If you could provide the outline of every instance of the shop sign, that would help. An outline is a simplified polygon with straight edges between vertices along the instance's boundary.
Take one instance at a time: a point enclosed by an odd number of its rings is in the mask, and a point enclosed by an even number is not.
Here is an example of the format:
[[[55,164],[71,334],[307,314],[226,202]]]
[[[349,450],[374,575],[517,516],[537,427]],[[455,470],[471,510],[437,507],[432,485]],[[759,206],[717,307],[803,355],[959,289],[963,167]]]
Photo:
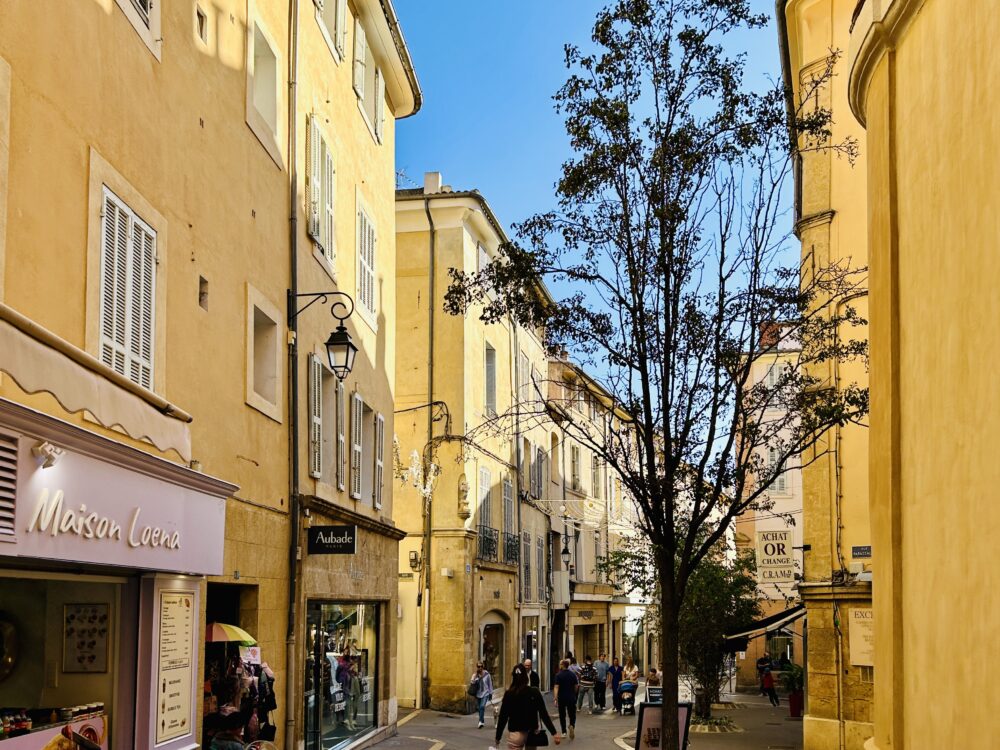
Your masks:
[[[642,702],[639,707],[635,746],[636,750],[661,750],[662,746],[661,727],[661,718],[663,710],[663,702],[657,703]],[[683,750],[690,744],[688,739],[691,714],[693,706],[691,703],[678,703],[677,709],[679,745],[679,750]]]
[[[19,472],[15,513],[16,543],[0,545],[0,556],[4,555],[90,563],[193,574],[221,575],[225,522],[225,500],[73,451],[65,451],[56,465],[43,469],[31,454],[33,439],[23,438],[19,442]]]
[[[852,558],[859,559],[867,559],[872,557],[872,549],[871,545],[866,545],[862,546],[852,546]]]
[[[874,666],[874,627],[873,610],[869,608],[854,608],[850,610],[849,629],[849,642],[850,658],[852,666]]]
[[[792,530],[757,531],[756,535],[756,554],[758,582],[763,584],[774,583],[789,583],[794,582],[794,561],[792,551]]]
[[[357,533],[357,527],[353,525],[334,525],[330,526],[314,526],[307,529],[308,554],[341,554],[352,555],[356,553]]]

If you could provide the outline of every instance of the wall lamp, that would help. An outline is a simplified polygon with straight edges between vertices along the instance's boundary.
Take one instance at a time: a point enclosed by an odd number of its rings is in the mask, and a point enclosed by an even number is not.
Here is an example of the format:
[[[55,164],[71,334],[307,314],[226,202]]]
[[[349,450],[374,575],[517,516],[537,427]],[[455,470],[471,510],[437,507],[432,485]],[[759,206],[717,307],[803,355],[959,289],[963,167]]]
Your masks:
[[[65,453],[63,449],[47,441],[41,441],[32,448],[33,455],[41,461],[41,468],[49,468],[55,465]]]
[[[353,314],[355,307],[354,300],[345,292],[335,291],[294,294],[288,291],[288,305],[289,321],[294,320],[318,300],[324,304],[334,297],[330,310],[332,316],[338,320],[338,325],[325,342],[330,368],[339,380],[343,381],[352,370],[358,349],[344,325],[344,321]],[[311,299],[302,308],[295,310],[296,300],[305,297]]]

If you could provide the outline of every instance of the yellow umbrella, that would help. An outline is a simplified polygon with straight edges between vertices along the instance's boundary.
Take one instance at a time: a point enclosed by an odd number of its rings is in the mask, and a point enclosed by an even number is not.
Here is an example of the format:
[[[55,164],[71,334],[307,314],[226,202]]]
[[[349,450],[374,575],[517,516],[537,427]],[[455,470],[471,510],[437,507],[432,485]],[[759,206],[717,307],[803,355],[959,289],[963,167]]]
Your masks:
[[[206,625],[206,642],[237,642],[241,645],[248,646],[256,645],[257,641],[248,633],[237,626],[229,624],[213,622]]]

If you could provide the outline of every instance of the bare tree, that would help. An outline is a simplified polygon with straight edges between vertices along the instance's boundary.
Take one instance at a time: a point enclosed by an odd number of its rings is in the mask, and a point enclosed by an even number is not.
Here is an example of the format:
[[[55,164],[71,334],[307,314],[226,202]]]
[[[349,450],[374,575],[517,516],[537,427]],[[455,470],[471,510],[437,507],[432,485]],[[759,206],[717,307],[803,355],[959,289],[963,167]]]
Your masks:
[[[488,322],[510,315],[521,324],[544,327],[551,350],[566,348],[600,379],[617,417],[597,432],[569,413],[560,415],[562,429],[588,447],[616,473],[638,508],[641,532],[651,542],[659,584],[665,706],[676,704],[678,680],[678,621],[693,573],[742,512],[769,510],[768,487],[815,446],[826,429],[860,419],[868,412],[868,390],[857,386],[835,389],[812,373],[819,362],[865,357],[866,343],[850,338],[851,327],[865,324],[847,303],[865,282],[864,269],[832,264],[800,278],[796,253],[786,231],[792,165],[803,149],[828,149],[852,159],[856,145],[829,142],[830,114],[809,93],[827,84],[832,66],[808,83],[800,111],[787,107],[783,88],[751,92],[744,83],[744,55],[728,53],[740,35],[764,26],[766,19],[751,12],[748,0],[616,0],[595,18],[590,52],[566,46],[568,79],[555,97],[574,150],[556,186],[557,210],[533,216],[516,228],[520,242],[504,246],[495,262],[475,275],[453,270],[445,307],[459,315],[475,307]],[[796,351],[772,378],[759,382],[752,376],[783,347]],[[677,747],[677,718],[663,713],[662,747]],[[559,292],[555,302],[536,291],[538,278]]]

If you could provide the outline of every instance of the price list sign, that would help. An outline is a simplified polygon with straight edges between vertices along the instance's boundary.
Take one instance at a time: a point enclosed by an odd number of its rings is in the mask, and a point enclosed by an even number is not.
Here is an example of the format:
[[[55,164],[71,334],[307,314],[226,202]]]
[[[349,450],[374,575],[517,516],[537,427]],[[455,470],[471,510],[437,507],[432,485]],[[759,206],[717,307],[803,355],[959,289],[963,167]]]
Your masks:
[[[183,591],[162,591],[160,596],[159,639],[159,666],[156,699],[156,744],[189,734],[192,730],[191,701],[193,682],[193,648],[195,592]]]

